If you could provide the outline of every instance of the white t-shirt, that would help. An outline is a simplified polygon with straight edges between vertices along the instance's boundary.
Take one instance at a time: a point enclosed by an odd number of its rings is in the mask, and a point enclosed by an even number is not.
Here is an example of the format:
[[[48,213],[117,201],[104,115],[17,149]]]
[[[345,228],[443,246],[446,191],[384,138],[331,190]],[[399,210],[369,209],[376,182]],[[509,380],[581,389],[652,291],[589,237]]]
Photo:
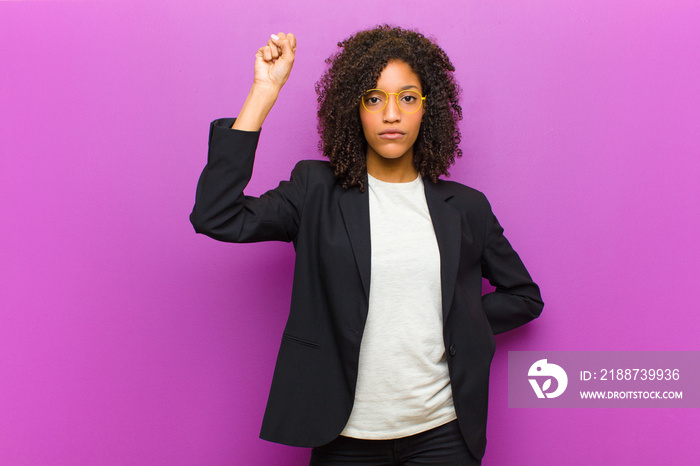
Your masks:
[[[368,175],[371,239],[371,271],[369,311],[360,349],[358,380],[353,409],[348,422],[341,435],[366,439],[387,439],[405,437],[434,428],[456,419],[445,352],[443,336],[439,250],[425,196],[422,177],[407,183],[387,183]]]

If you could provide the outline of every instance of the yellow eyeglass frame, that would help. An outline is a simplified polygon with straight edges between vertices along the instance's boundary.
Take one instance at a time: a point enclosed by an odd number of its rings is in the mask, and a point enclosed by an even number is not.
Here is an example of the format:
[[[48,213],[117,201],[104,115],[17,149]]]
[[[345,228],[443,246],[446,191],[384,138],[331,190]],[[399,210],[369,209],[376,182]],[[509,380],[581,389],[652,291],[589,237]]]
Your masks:
[[[390,93],[385,91],[381,89],[369,89],[362,95],[360,99],[362,103],[363,108],[367,111],[371,113],[376,113],[380,112],[384,110],[388,104],[389,96],[394,95],[396,96],[396,102],[399,109],[402,113],[407,114],[411,114],[415,113],[422,108],[424,103],[426,99],[426,96],[424,96],[416,90],[408,89],[401,91],[397,93]],[[402,93],[403,94],[408,92],[413,93],[418,95],[421,97],[420,104],[417,109],[412,112],[406,112],[400,104],[399,97]],[[369,110],[365,104],[365,96],[373,92],[380,92],[386,95],[387,97],[381,109],[375,110]]]

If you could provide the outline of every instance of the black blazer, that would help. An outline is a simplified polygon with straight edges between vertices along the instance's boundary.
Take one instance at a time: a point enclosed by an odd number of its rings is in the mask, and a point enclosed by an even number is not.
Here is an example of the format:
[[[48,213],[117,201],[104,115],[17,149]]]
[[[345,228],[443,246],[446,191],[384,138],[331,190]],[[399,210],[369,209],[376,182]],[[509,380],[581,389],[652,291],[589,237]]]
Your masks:
[[[339,185],[327,161],[300,161],[288,180],[258,198],[242,194],[251,177],[259,133],[230,130],[233,119],[214,120],[210,128],[208,161],[198,183],[195,206],[190,218],[195,230],[218,240],[232,242],[293,241],[296,255],[290,313],[283,335],[260,437],[275,442],[304,447],[320,446],[336,438],[345,426],[354,403],[360,345],[368,310],[370,279],[370,235],[368,194],[353,188],[346,190]],[[458,183],[441,180],[436,183],[425,180],[425,193],[440,252],[444,339],[456,413],[461,431],[474,457],[481,458],[485,449],[489,370],[495,346],[493,335],[522,325],[538,316],[544,306],[538,288],[510,245],[483,194]],[[482,276],[487,278],[497,290],[482,297]]]

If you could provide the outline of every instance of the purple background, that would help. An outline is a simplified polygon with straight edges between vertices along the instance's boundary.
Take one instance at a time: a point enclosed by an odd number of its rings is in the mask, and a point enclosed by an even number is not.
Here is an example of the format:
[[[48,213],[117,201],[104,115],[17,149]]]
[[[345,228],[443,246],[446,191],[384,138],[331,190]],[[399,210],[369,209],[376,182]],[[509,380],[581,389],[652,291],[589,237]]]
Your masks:
[[[311,1],[204,2],[172,0],[168,2],[0,2],[0,442],[0,464],[132,464],[136,465],[249,464],[304,465],[309,451],[276,445],[257,438],[290,295],[293,249],[286,244],[229,245],[195,235],[188,221],[198,176],[205,162],[208,125],[213,118],[236,115],[250,87],[254,52],[275,31],[293,31],[300,42],[294,72],[265,125],[250,194],[259,194],[287,176],[297,159],[317,157],[314,85],[338,39],[383,21],[415,28],[435,37],[454,61],[463,90],[463,157],[452,171],[452,178],[486,192],[508,236],[542,289],[546,307],[541,320],[497,339],[499,347],[493,364],[486,464],[697,464],[699,412],[693,409],[617,409],[560,410],[507,408],[507,350],[698,350],[700,290],[698,197],[700,102],[700,2],[619,0],[345,2]]]

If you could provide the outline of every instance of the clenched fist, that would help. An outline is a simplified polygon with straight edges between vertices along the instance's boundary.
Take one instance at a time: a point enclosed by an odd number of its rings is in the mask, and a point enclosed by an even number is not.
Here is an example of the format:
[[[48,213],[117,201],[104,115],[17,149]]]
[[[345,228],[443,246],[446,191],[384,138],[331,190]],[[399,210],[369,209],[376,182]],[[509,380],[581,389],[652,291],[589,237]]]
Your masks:
[[[286,82],[291,71],[294,61],[296,49],[296,39],[294,35],[290,33],[286,34],[281,32],[277,34],[272,34],[266,45],[257,50],[255,62],[255,74],[254,83],[257,85],[274,87],[279,91]]]

